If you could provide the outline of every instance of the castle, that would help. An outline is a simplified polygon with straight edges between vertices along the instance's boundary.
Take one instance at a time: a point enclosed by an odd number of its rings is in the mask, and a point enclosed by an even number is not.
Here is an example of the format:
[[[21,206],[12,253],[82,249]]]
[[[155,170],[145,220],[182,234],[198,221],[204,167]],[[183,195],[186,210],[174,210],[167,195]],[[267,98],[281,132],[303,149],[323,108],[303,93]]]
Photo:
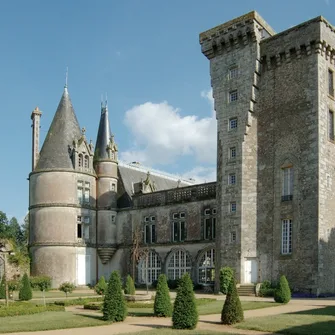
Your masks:
[[[41,113],[37,108],[32,112],[33,128],[33,167],[29,177],[30,191],[29,213],[30,227],[30,249],[32,256],[32,273],[50,275],[55,286],[64,281],[71,281],[78,285],[93,283],[102,275],[108,277],[112,269],[120,270],[122,275],[132,272],[136,274],[136,281],[142,283],[155,281],[160,273],[165,273],[169,279],[176,279],[186,272],[190,273],[195,283],[206,285],[215,282],[217,290],[219,270],[223,265],[235,268],[237,282],[242,284],[257,283],[265,280],[276,281],[281,274],[285,274],[294,290],[316,294],[335,293],[335,202],[334,193],[335,157],[334,124],[335,98],[334,93],[335,29],[321,16],[277,34],[256,12],[251,12],[200,34],[201,51],[210,61],[210,73],[218,125],[217,162],[217,182],[196,185],[152,172],[147,174],[135,164],[127,165],[118,163],[118,149],[109,127],[107,104],[101,106],[101,118],[95,147],[85,139],[85,131],[80,129],[66,87],[42,148],[39,153],[39,126]],[[138,252],[138,260],[133,259],[134,250]]]

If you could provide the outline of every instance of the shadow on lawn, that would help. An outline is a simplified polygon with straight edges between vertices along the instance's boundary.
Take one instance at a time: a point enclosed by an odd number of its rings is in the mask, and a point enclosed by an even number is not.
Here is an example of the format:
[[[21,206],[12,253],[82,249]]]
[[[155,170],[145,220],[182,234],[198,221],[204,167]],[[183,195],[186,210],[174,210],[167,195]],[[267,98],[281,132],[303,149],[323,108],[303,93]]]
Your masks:
[[[78,315],[79,316],[88,318],[97,320],[104,321],[101,315],[88,314],[80,313],[73,312],[74,315]]]
[[[284,328],[279,331],[279,334],[301,335],[334,335],[335,325],[335,321],[326,321],[324,322],[318,322],[311,324],[299,326],[292,327],[288,328]]]
[[[132,325],[142,327],[148,327],[156,329],[171,329],[172,327],[173,326],[165,325],[149,324],[134,324],[136,323],[130,325]]]
[[[308,315],[320,315],[335,316],[335,306],[324,306],[324,307],[308,310],[296,312],[290,313],[289,314]],[[334,328],[334,332],[335,334],[335,330]]]

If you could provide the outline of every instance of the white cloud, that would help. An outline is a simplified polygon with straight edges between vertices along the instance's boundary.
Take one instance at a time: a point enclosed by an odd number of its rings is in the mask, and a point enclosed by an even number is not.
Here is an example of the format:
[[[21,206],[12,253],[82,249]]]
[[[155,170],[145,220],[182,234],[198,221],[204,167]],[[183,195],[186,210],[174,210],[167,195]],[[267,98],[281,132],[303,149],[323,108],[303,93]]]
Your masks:
[[[165,101],[160,103],[147,102],[141,105],[135,106],[126,112],[124,121],[134,137],[134,145],[130,150],[126,151],[121,154],[121,159],[126,162],[137,161],[147,165],[163,164],[170,164],[177,161],[179,157],[184,156],[194,157],[197,162],[214,164],[216,159],[216,121],[212,113],[211,117],[199,118],[195,115],[181,116],[179,109],[167,104],[169,103]],[[209,100],[213,111],[213,100],[211,91],[202,91],[201,96]]]
[[[213,93],[212,89],[208,90],[205,90],[201,92],[201,97],[202,97],[206,99],[207,99],[211,106],[211,110],[212,112],[211,114],[214,119],[216,116],[214,108],[214,102]]]
[[[197,183],[202,183],[216,181],[216,167],[214,166],[206,167],[200,166],[196,166],[195,168],[182,174],[182,178],[188,179],[190,178],[194,179]]]

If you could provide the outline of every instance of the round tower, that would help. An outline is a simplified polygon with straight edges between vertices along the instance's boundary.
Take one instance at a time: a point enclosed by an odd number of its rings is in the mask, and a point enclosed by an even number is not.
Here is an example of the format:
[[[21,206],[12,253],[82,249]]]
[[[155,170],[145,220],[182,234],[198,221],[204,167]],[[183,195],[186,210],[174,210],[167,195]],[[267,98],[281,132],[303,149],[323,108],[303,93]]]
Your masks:
[[[94,246],[95,239],[96,203],[96,178],[93,166],[93,145],[87,143],[85,136],[85,129],[80,129],[66,86],[39,155],[36,155],[36,147],[33,151],[34,157],[38,157],[36,164],[29,176],[29,208],[30,238],[29,245],[32,258],[32,275],[46,275],[52,277],[52,286],[57,287],[63,282],[68,281],[78,285],[86,285],[95,281],[95,262],[96,258]],[[33,133],[37,133],[34,127],[39,123],[33,122]]]
[[[109,262],[116,250],[116,226],[117,204],[118,172],[118,149],[110,130],[107,101],[101,105],[101,115],[98,132],[94,156],[94,166],[97,177],[97,251],[101,262],[97,272],[98,276],[105,275],[110,273]]]

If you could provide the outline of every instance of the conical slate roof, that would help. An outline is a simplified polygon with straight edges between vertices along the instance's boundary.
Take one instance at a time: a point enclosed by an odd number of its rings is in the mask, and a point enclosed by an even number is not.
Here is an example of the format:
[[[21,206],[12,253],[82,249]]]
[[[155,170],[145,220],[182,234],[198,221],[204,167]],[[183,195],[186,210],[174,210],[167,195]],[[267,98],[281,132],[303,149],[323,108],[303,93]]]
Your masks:
[[[52,169],[73,169],[73,165],[69,153],[69,146],[73,146],[73,139],[79,139],[81,135],[80,127],[77,119],[66,86],[65,88],[56,112],[46,137],[42,149],[41,148],[39,159],[35,170]]]
[[[106,105],[101,107],[101,114],[98,132],[95,149],[94,159],[96,160],[100,160],[107,159],[109,158],[107,150],[107,147],[110,141],[111,133],[109,121],[108,116],[108,112],[107,103]]]

